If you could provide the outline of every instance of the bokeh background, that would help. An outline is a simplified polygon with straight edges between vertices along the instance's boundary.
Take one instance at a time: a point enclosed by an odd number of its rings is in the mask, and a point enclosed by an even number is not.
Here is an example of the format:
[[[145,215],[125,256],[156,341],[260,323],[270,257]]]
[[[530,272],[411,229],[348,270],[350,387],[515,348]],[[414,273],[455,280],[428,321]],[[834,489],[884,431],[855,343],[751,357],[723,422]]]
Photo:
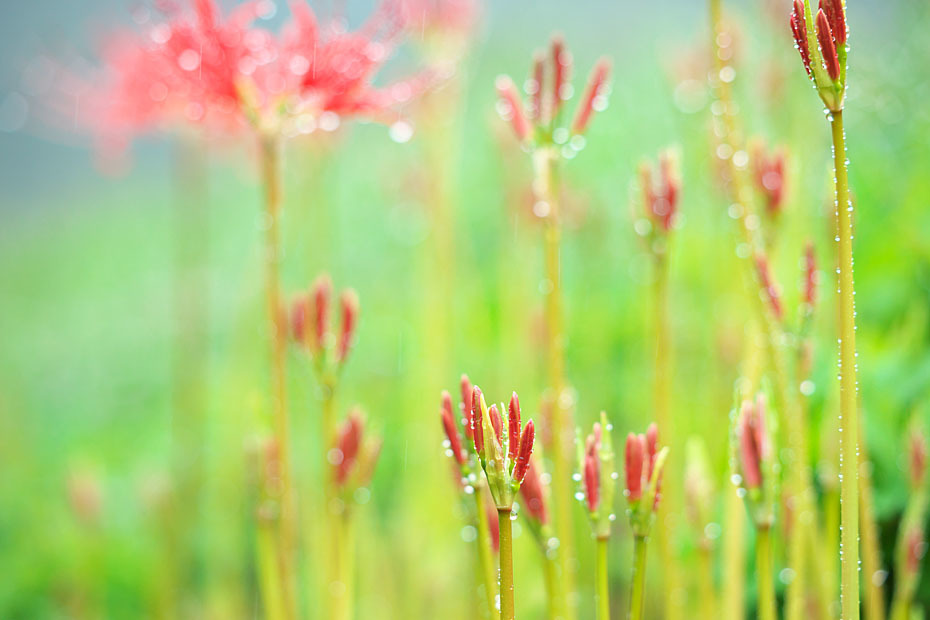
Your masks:
[[[749,314],[735,253],[736,229],[719,183],[710,132],[709,29],[704,2],[547,2],[522,0],[488,5],[458,73],[445,118],[454,230],[442,295],[437,301],[425,140],[421,126],[407,144],[392,141],[383,125],[359,124],[289,142],[285,153],[284,288],[301,291],[323,270],[360,293],[362,318],[339,407],[360,403],[386,442],[367,503],[359,511],[358,616],[366,618],[466,618],[473,609],[466,588],[473,570],[464,510],[444,448],[438,416],[439,390],[454,389],[465,371],[496,401],[517,390],[528,415],[538,410],[542,386],[540,228],[529,207],[530,164],[495,111],[494,77],[507,72],[520,83],[536,50],[561,31],[574,55],[576,91],[597,57],[608,54],[615,64],[609,108],[594,119],[585,148],[564,170],[567,217],[563,261],[568,331],[568,376],[577,393],[576,422],[587,428],[603,408],[619,433],[642,431],[651,420],[652,346],[649,257],[633,231],[631,205],[638,161],[677,144],[683,165],[681,218],[672,249],[673,405],[680,435],[702,437],[711,456],[719,490],[729,492],[727,427]],[[250,449],[267,427],[267,366],[262,294],[260,190],[252,143],[205,143],[194,136],[146,136],[128,148],[117,174],[102,173],[89,136],[44,122],[42,56],[93,57],[102,32],[131,23],[138,4],[118,0],[72,3],[45,1],[4,5],[0,28],[0,578],[0,618],[155,617],[163,614],[180,558],[187,558],[183,607],[189,617],[248,617],[260,613],[254,571]],[[849,2],[851,40],[847,129],[856,217],[856,264],[863,436],[872,460],[876,512],[887,569],[907,491],[902,433],[913,412],[924,416],[930,372],[930,65],[930,5],[914,0],[867,2]],[[788,34],[788,1],[726,2],[738,33],[735,89],[746,132],[790,149],[789,190],[776,269],[789,309],[796,307],[802,244],[814,241],[823,274],[816,324],[813,463],[835,459],[835,435],[828,429],[837,409],[831,284],[832,196],[828,130]],[[168,501],[180,410],[194,416],[202,432],[202,489],[195,507],[196,527],[177,540]],[[289,361],[297,475],[310,479],[322,447],[315,433],[318,408],[308,362],[294,351]],[[535,546],[518,521],[515,545],[518,608],[526,618],[543,617],[544,597]],[[622,517],[609,553],[616,618],[624,614],[632,545]],[[577,507],[582,617],[592,612],[593,544]],[[678,546],[685,558],[694,552],[694,538],[684,526]],[[416,59],[408,49],[387,70],[401,72]],[[930,586],[925,578],[918,600],[930,605]]]

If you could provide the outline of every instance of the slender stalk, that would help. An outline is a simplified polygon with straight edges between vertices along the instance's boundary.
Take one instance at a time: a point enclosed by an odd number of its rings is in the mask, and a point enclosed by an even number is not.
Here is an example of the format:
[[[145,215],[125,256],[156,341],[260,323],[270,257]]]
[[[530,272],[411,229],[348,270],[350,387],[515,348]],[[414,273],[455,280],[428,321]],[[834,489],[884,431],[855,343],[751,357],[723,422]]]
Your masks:
[[[476,505],[476,521],[478,535],[476,541],[476,546],[478,559],[479,585],[483,589],[484,603],[481,608],[484,613],[480,614],[481,617],[490,617],[496,620],[499,616],[496,606],[497,586],[494,576],[494,565],[492,557],[490,534],[485,512],[485,488],[483,484],[474,485],[474,494]]]
[[[871,470],[866,447],[864,443],[859,451],[859,465],[860,477],[859,481],[860,505],[859,517],[861,521],[861,547],[863,572],[865,576],[864,592],[865,606],[865,616],[867,620],[885,620],[885,604],[884,581],[877,576],[882,567],[882,559],[878,536],[878,529],[875,520],[873,501],[872,497]]]
[[[564,601],[560,598],[561,590],[557,577],[559,568],[557,556],[550,558],[544,545],[540,550],[543,555],[543,567],[545,587],[547,599],[548,620],[555,620],[564,618]]]
[[[717,605],[716,594],[713,579],[713,555],[712,548],[708,545],[702,545],[698,552],[698,575],[697,575],[699,587],[701,617],[705,620],[716,620],[720,617],[717,611]]]
[[[756,570],[758,593],[758,620],[776,620],[775,596],[773,574],[773,564],[771,531],[769,527],[758,527],[756,533]]]
[[[271,409],[273,430],[280,449],[281,503],[281,513],[279,533],[279,559],[282,584],[285,600],[286,618],[296,618],[296,596],[294,578],[296,543],[296,506],[291,478],[290,459],[289,426],[286,396],[286,344],[287,328],[281,300],[280,281],[280,265],[281,259],[280,236],[281,188],[279,152],[279,142],[271,137],[262,137],[261,142],[261,163],[264,186],[267,223],[265,256],[266,276],[266,297],[269,325],[271,332]]]
[[[653,311],[655,319],[654,402],[656,421],[665,437],[664,442],[670,446],[673,454],[681,454],[680,446],[677,442],[677,424],[672,418],[670,402],[671,390],[671,356],[668,290],[669,286],[669,257],[667,252],[656,259],[653,287]],[[658,541],[662,567],[663,585],[662,590],[665,601],[665,617],[670,620],[680,618],[682,611],[679,593],[681,586],[678,558],[674,548],[676,533],[673,526],[679,521],[680,477],[681,467],[670,466],[663,473],[663,501],[659,504],[656,522],[659,530]]]
[[[566,402],[565,356],[565,341],[560,262],[561,226],[560,202],[556,176],[557,154],[553,149],[541,149],[534,154],[535,181],[535,193],[549,205],[549,212],[544,221],[544,255],[546,284],[544,291],[547,352],[547,380],[552,399],[552,423],[550,452],[553,456],[553,470],[552,487],[555,506],[555,530],[560,543],[560,565],[563,587],[569,602],[566,610],[568,619],[575,618],[574,607],[570,602],[575,589],[574,549],[571,516],[572,491],[570,485],[570,473],[567,439],[572,433],[569,406]]]
[[[597,620],[609,620],[610,614],[608,580],[608,539],[598,537],[596,543],[597,548],[596,571],[596,594]]]
[[[498,508],[500,547],[500,586],[501,620],[515,620],[513,569],[511,508],[504,509]]]
[[[722,617],[731,620],[739,620],[745,617],[745,566],[744,545],[747,519],[743,500],[737,495],[736,490],[731,487],[725,494],[725,521],[723,547],[724,560],[723,564]]]
[[[282,584],[278,551],[278,543],[272,523],[260,516],[256,536],[259,583],[260,593],[263,601],[264,617],[268,620],[283,620],[286,616],[284,606],[284,597],[281,588]]]
[[[630,608],[628,616],[628,620],[642,620],[644,616],[645,592],[645,580],[646,562],[647,542],[644,537],[634,536],[634,547],[633,570],[630,601]]]
[[[349,604],[350,594],[349,589],[348,556],[345,543],[347,538],[348,522],[344,515],[332,515],[331,520],[331,526],[329,534],[333,540],[332,577],[328,584],[330,608],[329,620],[347,620],[349,616]]]
[[[842,110],[830,114],[834,158],[839,269],[840,341],[840,409],[841,431],[840,453],[841,487],[841,607],[843,620],[857,620],[859,616],[859,516],[858,449],[857,370],[855,335],[855,311],[852,234],[853,206],[849,198],[845,137]]]

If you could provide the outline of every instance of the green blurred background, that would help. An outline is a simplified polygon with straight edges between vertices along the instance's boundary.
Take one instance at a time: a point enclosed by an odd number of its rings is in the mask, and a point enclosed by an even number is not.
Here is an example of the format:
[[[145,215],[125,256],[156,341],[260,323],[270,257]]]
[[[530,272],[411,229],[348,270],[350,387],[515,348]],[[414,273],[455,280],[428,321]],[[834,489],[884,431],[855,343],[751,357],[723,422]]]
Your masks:
[[[729,491],[727,425],[749,312],[735,255],[736,229],[718,181],[710,131],[709,31],[703,2],[518,2],[490,6],[459,72],[462,100],[447,109],[455,238],[445,279],[449,294],[436,301],[430,218],[423,191],[429,174],[422,131],[406,144],[393,143],[382,125],[354,125],[330,136],[295,139],[286,145],[284,288],[297,293],[322,271],[360,293],[362,318],[339,407],[360,403],[386,442],[367,505],[358,511],[358,618],[470,618],[471,553],[464,511],[443,446],[438,411],[440,389],[454,389],[465,371],[496,401],[517,390],[528,416],[539,410],[542,373],[540,228],[529,210],[530,165],[495,110],[494,76],[506,72],[521,82],[534,51],[560,30],[574,55],[576,92],[597,56],[607,54],[614,62],[610,107],[594,119],[585,148],[564,170],[567,211],[563,264],[568,331],[568,376],[577,393],[576,422],[587,428],[603,408],[614,421],[616,439],[651,422],[652,342],[648,257],[632,229],[631,199],[638,161],[669,145],[679,145],[683,167],[682,219],[672,247],[673,405],[681,436],[701,436],[710,448],[720,488]],[[68,6],[48,1],[4,9],[0,112],[0,618],[158,617],[179,557],[190,557],[182,605],[187,617],[240,617],[260,614],[254,572],[250,450],[267,427],[267,366],[262,294],[260,192],[252,143],[206,145],[191,137],[147,137],[125,155],[134,159],[124,176],[101,176],[85,139],[48,131],[33,113],[23,73],[31,58],[50,49],[93,49],[94,35],[110,23],[128,23],[133,6],[116,0]],[[846,114],[852,187],[855,196],[860,378],[866,443],[874,464],[875,505],[887,568],[907,492],[902,431],[913,411],[923,414],[930,374],[930,62],[928,3],[850,1],[850,91]],[[823,277],[816,322],[814,427],[837,412],[831,283],[832,199],[829,137],[818,99],[810,89],[787,29],[788,2],[753,0],[726,5],[739,30],[736,89],[746,133],[790,148],[789,193],[776,269],[790,310],[797,305],[800,249],[814,240]],[[178,404],[191,396],[203,417],[202,492],[195,507],[196,529],[176,538],[168,505]],[[312,480],[322,447],[315,433],[318,410],[309,363],[294,351],[289,361],[295,466],[304,484]],[[525,618],[543,617],[542,575],[531,538],[517,523],[515,544],[518,609]],[[609,553],[616,618],[624,613],[631,547],[622,517]],[[593,544],[577,507],[582,618],[592,613]],[[677,544],[688,558],[695,543],[685,530]],[[830,454],[815,436],[813,463]],[[930,586],[924,578],[919,600],[930,605]]]

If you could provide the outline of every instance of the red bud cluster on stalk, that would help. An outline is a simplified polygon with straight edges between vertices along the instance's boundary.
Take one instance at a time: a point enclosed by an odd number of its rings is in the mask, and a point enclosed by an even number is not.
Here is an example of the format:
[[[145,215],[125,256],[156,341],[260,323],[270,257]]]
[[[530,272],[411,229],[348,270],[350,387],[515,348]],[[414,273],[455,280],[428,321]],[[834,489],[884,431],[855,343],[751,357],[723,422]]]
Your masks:
[[[504,424],[497,405],[487,406],[483,393],[478,386],[473,386],[471,399],[473,444],[481,466],[485,473],[492,496],[498,509],[512,509],[515,492],[519,490],[529,468],[535,440],[535,423],[531,420],[521,429],[519,398],[513,393],[508,410],[507,433],[504,433]]]
[[[743,399],[735,423],[735,464],[738,483],[754,523],[758,527],[770,527],[774,522],[775,486],[776,479],[771,434],[772,419],[769,415],[765,396],[759,393],[755,400]]]
[[[905,452],[910,488],[907,505],[898,527],[898,535],[895,552],[895,589],[890,618],[908,618],[914,605],[914,598],[920,582],[922,565],[927,549],[926,530],[928,505],[927,470],[927,437],[924,427],[916,416],[912,420],[906,437]]]
[[[314,282],[309,292],[297,296],[291,304],[291,335],[295,342],[305,348],[317,364],[318,369],[323,372],[334,369],[327,368],[328,364],[333,364],[336,371],[344,365],[351,350],[359,316],[359,298],[353,289],[347,289],[342,292],[339,299],[340,321],[338,332],[334,334],[330,319],[333,289],[331,279],[326,275],[321,275]]]
[[[548,71],[546,54],[538,53],[534,56],[533,70],[524,88],[530,99],[525,105],[513,80],[506,75],[499,76],[496,81],[499,103],[498,109],[505,120],[509,121],[519,141],[532,148],[562,146],[577,150],[582,144],[570,141],[570,137],[584,134],[594,113],[606,107],[610,66],[606,59],[599,60],[592,71],[572,123],[565,123],[561,117],[565,102],[572,97],[573,91],[570,81],[573,62],[562,38],[557,36],[552,39]],[[547,83],[546,75],[550,74],[551,83]]]
[[[812,11],[811,0],[794,0],[789,23],[794,39],[806,71],[816,87],[825,105],[832,111],[842,111],[846,87],[846,68],[848,31],[843,0],[820,0],[816,16]]]
[[[630,523],[636,536],[644,537],[648,535],[661,495],[661,479],[668,453],[668,447],[659,448],[657,424],[652,423],[645,434],[628,433],[625,448],[625,483],[624,494],[628,502]]]
[[[815,306],[816,300],[816,291],[818,279],[815,251],[812,242],[808,242],[805,247],[804,258],[804,276],[802,294],[802,300],[804,305],[811,309]]]
[[[915,426],[911,431],[908,443],[908,460],[910,480],[911,486],[914,491],[922,488],[926,480],[927,466],[927,457],[928,451],[927,438],[921,430],[919,426]]]
[[[762,143],[756,142],[753,148],[752,162],[753,166],[753,178],[756,188],[765,200],[765,209],[768,216],[777,217],[783,209],[786,192],[786,170],[787,152],[785,148],[780,148],[768,153]]]
[[[658,237],[663,240],[676,224],[681,188],[681,182],[677,152],[670,148],[662,151],[659,155],[657,164],[647,161],[642,162],[639,169],[640,181],[640,189],[642,193],[642,211],[645,218],[642,226],[637,223],[636,232],[652,241],[649,245],[651,250],[660,255],[664,253],[664,245],[655,243]],[[634,221],[639,222],[643,217],[634,211]]]
[[[338,429],[334,445],[327,457],[332,466],[333,479],[337,488],[343,492],[366,486],[370,483],[381,450],[382,442],[378,436],[365,439],[365,423],[361,409],[355,408],[350,413],[347,418]]]

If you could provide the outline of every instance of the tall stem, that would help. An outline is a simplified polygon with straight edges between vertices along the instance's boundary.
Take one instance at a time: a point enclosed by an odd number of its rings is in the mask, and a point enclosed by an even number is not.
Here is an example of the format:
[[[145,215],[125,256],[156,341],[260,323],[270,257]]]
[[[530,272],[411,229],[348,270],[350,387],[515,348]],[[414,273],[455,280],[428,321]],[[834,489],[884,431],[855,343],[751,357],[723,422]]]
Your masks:
[[[560,545],[561,582],[568,599],[567,612],[568,619],[575,618],[574,606],[571,602],[575,589],[573,530],[571,520],[572,495],[567,442],[572,433],[569,405],[567,401],[564,358],[565,352],[565,340],[562,295],[560,255],[561,233],[561,209],[556,175],[557,155],[553,149],[540,149],[534,153],[535,181],[535,193],[549,205],[549,214],[544,218],[545,305],[547,356],[547,380],[552,399],[551,453],[553,457],[553,493],[555,504],[555,526]]]
[[[290,459],[289,426],[286,397],[286,344],[287,326],[281,301],[280,280],[280,265],[281,257],[280,238],[281,184],[278,140],[264,136],[261,140],[261,162],[265,196],[266,218],[266,246],[265,251],[267,311],[270,331],[271,375],[271,410],[274,433],[280,452],[281,513],[278,550],[282,584],[285,598],[285,612],[290,619],[296,617],[296,598],[294,578],[294,569],[296,546],[296,508],[291,478]]]
[[[597,548],[596,571],[596,592],[597,620],[609,620],[610,614],[608,580],[608,539],[599,537],[596,542]]]
[[[745,617],[745,563],[744,544],[747,518],[743,501],[731,486],[725,494],[725,508],[723,552],[724,557],[723,568],[723,581],[721,610],[723,613],[721,617],[734,620],[739,620]]]
[[[717,610],[717,603],[715,589],[713,581],[713,553],[712,548],[708,545],[702,545],[698,552],[698,573],[697,577],[699,585],[701,618],[705,620],[716,620],[719,616]]]
[[[769,527],[758,527],[757,531],[756,544],[756,565],[758,596],[758,620],[776,620],[775,594],[773,576],[773,564],[771,531]]]
[[[642,620],[644,616],[645,590],[645,577],[647,544],[645,538],[640,536],[634,536],[634,547],[633,570],[630,601],[630,608],[628,616],[628,620]]]
[[[476,541],[480,584],[483,590],[484,600],[482,608],[485,613],[480,614],[480,617],[489,617],[496,620],[499,616],[496,606],[497,586],[494,574],[494,565],[491,553],[491,545],[490,534],[485,511],[485,488],[482,484],[478,484],[473,487],[476,506],[476,521],[478,535]]]
[[[830,115],[834,158],[839,269],[838,280],[840,315],[839,345],[840,349],[840,407],[841,441],[840,445],[841,473],[841,607],[843,620],[857,620],[859,616],[859,520],[858,455],[857,368],[855,335],[855,308],[853,267],[852,224],[853,206],[849,198],[845,137],[842,110]]]
[[[562,620],[565,616],[565,605],[561,595],[563,594],[558,581],[558,559],[557,555],[550,556],[550,552],[545,543],[540,546],[543,562],[544,579],[547,599],[548,615],[548,620]],[[556,553],[556,550],[551,550],[551,553]]]
[[[511,509],[502,509],[498,508],[500,546],[500,584],[501,620],[514,620],[515,616],[513,570]]]
[[[868,459],[866,445],[860,446],[859,455],[860,477],[859,482],[860,504],[859,516],[861,521],[861,547],[863,572],[866,577],[864,587],[864,604],[866,620],[886,620],[885,605],[884,582],[877,578],[877,574],[882,568],[882,560],[877,527],[875,520],[872,492],[871,464]]]

